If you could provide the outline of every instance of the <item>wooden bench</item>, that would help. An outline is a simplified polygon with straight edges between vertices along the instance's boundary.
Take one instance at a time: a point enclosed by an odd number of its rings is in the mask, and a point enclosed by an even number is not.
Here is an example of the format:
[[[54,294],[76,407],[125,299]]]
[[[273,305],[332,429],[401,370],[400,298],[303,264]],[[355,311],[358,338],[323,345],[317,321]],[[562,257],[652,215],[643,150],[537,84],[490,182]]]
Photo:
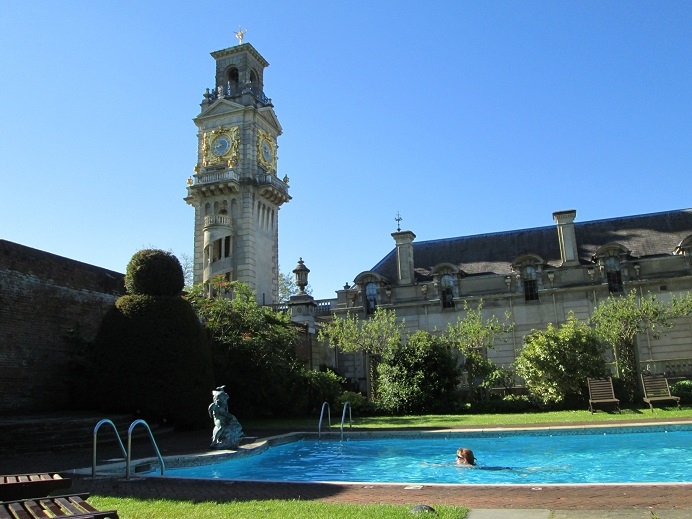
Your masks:
[[[606,404],[607,405],[614,405],[619,413],[620,411],[619,404],[619,400],[615,397],[612,379],[608,377],[606,378],[588,378],[587,380],[589,391],[589,408],[592,414],[594,413],[594,405]]]
[[[34,474],[0,475],[0,501],[17,500],[46,496],[52,492],[61,489],[67,489],[71,487],[72,483],[71,479],[62,477],[56,473],[38,473]]]
[[[80,519],[118,519],[117,511],[100,511],[85,501],[89,494],[50,497],[45,497],[23,500],[7,501],[0,503],[0,519],[34,519],[50,517]]]
[[[653,404],[661,402],[675,402],[680,409],[680,398],[676,396],[671,395],[667,379],[663,376],[654,376],[642,374],[641,377],[644,394],[643,400],[649,405],[653,413]]]

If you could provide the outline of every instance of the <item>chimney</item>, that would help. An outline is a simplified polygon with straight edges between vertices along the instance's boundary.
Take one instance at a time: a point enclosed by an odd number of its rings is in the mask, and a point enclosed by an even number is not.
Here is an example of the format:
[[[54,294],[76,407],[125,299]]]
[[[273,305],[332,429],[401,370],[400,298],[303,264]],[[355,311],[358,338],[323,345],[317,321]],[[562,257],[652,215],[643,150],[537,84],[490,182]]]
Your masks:
[[[398,280],[399,284],[412,284],[414,281],[414,269],[413,242],[416,236],[412,231],[399,231],[391,234],[396,243],[397,258]]]
[[[565,211],[558,211],[553,213],[553,218],[557,223],[557,227],[560,250],[562,262],[561,266],[578,266],[579,262],[574,224],[574,220],[576,216],[576,210],[567,210]]]

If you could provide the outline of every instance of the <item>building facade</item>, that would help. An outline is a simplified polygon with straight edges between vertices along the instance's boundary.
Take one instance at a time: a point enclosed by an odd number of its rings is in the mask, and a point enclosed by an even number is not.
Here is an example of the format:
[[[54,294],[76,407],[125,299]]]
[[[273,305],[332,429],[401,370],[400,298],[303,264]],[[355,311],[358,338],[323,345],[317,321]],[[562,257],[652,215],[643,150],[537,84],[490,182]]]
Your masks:
[[[193,176],[188,179],[186,202],[194,207],[194,283],[208,283],[213,277],[222,276],[227,280],[245,282],[254,289],[260,304],[276,304],[278,297],[278,219],[280,206],[289,201],[288,177],[279,180],[277,168],[277,139],[282,131],[271,101],[264,93],[264,70],[269,64],[249,43],[241,44],[211,53],[216,63],[215,86],[204,94],[200,114],[193,120],[198,128],[197,159]]]
[[[487,354],[496,364],[507,367],[513,362],[522,347],[524,336],[534,329],[545,329],[549,323],[560,324],[572,313],[579,319],[587,319],[597,305],[611,294],[623,294],[634,290],[641,295],[652,294],[663,300],[692,291],[692,209],[681,210],[577,223],[575,210],[553,212],[554,226],[419,242],[412,231],[393,232],[395,248],[371,269],[358,274],[353,285],[338,291],[335,315],[342,316],[350,312],[365,318],[379,307],[395,310],[408,330],[445,331],[449,324],[464,316],[464,304],[475,309],[482,300],[483,312],[514,324],[514,332],[496,343]],[[692,376],[692,317],[680,319],[671,331],[658,338],[647,335],[637,337],[640,369],[675,376]],[[357,355],[337,355],[334,362],[339,372],[362,387],[365,379],[364,360]]]

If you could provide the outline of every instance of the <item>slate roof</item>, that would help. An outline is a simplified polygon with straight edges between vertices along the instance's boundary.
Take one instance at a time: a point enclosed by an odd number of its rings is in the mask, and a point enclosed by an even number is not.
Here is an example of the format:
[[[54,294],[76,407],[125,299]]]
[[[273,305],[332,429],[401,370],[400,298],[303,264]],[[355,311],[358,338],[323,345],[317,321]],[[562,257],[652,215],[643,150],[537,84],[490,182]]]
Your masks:
[[[549,265],[556,267],[562,264],[556,224],[550,226],[418,242],[413,242],[414,266],[417,281],[427,280],[431,269],[442,262],[456,265],[468,275],[507,274],[511,272],[510,263],[522,254],[534,254],[539,256]],[[642,258],[672,254],[675,248],[683,239],[692,234],[692,208],[664,212],[574,223],[579,259],[582,264],[591,264],[593,256],[601,246],[615,242],[629,249],[633,258]],[[371,270],[393,281],[397,280],[396,252],[396,247]]]

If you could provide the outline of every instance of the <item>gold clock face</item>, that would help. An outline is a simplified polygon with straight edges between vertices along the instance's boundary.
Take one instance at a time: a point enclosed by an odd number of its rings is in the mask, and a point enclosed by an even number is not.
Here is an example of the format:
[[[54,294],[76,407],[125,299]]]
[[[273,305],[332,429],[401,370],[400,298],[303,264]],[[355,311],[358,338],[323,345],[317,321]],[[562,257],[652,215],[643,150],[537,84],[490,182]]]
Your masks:
[[[210,132],[204,134],[203,150],[204,160],[204,166],[225,163],[231,168],[237,160],[239,143],[239,127],[221,127]]]
[[[215,138],[212,144],[211,152],[217,157],[221,157],[227,154],[230,150],[231,146],[231,142],[228,136],[223,134]]]
[[[272,136],[268,133],[258,129],[258,163],[262,166],[269,172],[276,173],[276,145]]]

